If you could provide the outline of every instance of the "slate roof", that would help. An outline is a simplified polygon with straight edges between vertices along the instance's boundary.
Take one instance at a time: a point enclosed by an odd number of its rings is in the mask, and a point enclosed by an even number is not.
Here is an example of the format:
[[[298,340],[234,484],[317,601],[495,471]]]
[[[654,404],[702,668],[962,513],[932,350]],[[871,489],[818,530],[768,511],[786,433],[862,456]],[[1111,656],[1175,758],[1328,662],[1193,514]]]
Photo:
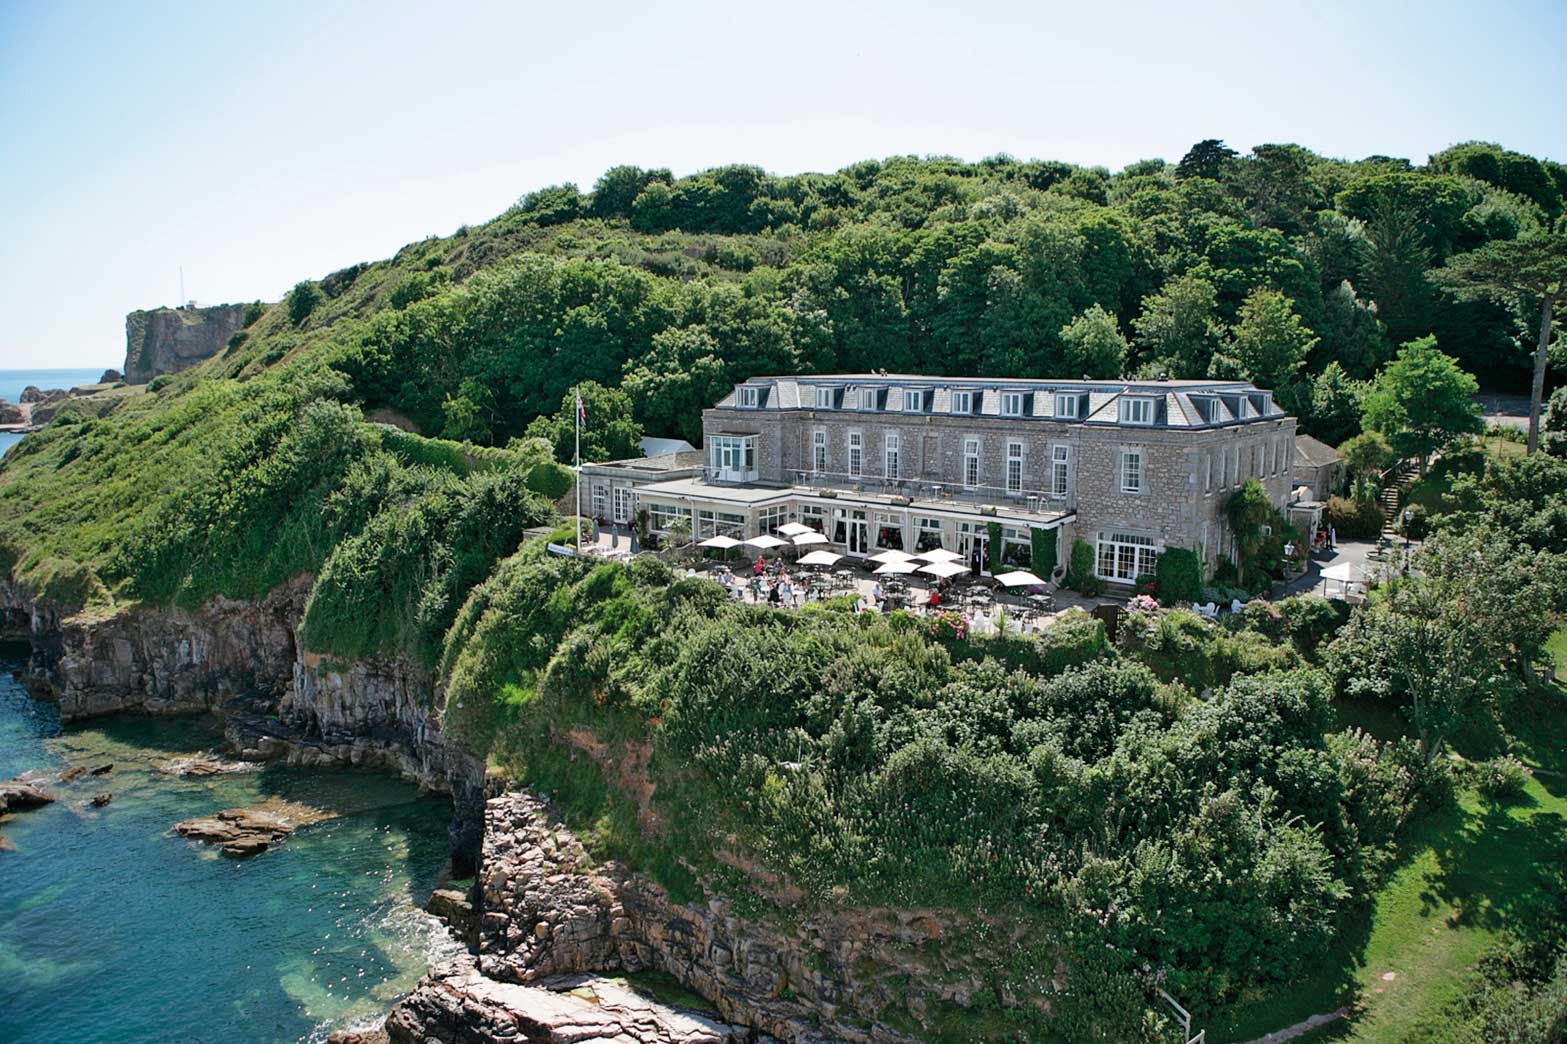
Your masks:
[[[1312,467],[1321,467],[1340,462],[1343,458],[1336,449],[1308,435],[1298,434],[1295,440],[1295,457],[1297,464]]]

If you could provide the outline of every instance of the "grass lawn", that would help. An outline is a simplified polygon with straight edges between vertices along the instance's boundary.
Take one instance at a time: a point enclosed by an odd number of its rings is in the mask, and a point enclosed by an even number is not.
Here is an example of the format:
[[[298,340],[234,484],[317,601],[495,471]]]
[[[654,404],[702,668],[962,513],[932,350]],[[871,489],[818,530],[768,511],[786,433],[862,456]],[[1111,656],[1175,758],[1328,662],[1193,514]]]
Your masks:
[[[1523,801],[1499,807],[1465,791],[1457,808],[1420,823],[1400,864],[1377,897],[1373,909],[1352,917],[1340,945],[1312,975],[1270,995],[1249,998],[1209,1024],[1209,1040],[1221,1044],[1247,1041],[1344,1004],[1354,1009],[1351,1018],[1296,1039],[1384,1044],[1418,1040],[1438,1043],[1460,1039],[1442,1016],[1444,1007],[1463,990],[1468,971],[1482,952],[1521,915],[1536,885],[1536,867],[1554,856],[1567,829],[1567,690],[1560,685],[1533,721],[1511,723],[1519,744],[1518,754],[1535,772]],[[1561,673],[1567,674],[1567,630],[1555,635],[1549,647]],[[1391,722],[1379,720],[1364,723],[1377,735],[1386,732]]]

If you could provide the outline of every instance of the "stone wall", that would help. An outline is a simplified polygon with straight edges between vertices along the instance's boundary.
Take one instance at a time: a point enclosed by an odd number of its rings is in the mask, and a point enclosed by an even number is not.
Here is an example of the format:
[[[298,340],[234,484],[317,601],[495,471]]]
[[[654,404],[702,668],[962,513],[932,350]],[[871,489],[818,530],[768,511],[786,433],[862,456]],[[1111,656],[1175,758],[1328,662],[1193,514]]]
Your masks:
[[[123,369],[125,382],[133,384],[145,383],[159,374],[180,372],[222,351],[232,336],[243,328],[247,304],[226,304],[192,309],[162,308],[128,313],[126,320],[126,355]]]

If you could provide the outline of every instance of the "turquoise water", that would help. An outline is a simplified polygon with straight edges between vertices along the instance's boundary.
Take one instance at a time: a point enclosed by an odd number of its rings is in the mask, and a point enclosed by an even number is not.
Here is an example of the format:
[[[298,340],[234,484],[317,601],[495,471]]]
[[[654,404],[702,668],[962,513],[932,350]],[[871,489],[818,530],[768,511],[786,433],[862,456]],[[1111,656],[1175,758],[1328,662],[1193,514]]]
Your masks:
[[[51,705],[33,703],[11,675],[25,649],[0,646],[0,779],[35,771],[54,777],[65,765],[115,763],[111,775],[52,785],[59,802],[0,824],[0,1040],[12,1044],[123,1044],[178,1041],[320,1041],[333,1029],[372,1022],[437,959],[458,949],[420,908],[445,861],[449,803],[377,774],[249,766],[204,779],[174,777],[156,769],[171,758],[214,749],[218,738],[210,718],[124,719],[62,729]],[[314,806],[335,817],[300,828],[289,840],[252,860],[235,862],[171,833],[175,821],[266,798],[281,798]],[[97,810],[86,803],[101,790],[114,793],[112,804]]]
[[[35,385],[41,389],[67,388],[95,383],[108,366],[94,369],[68,369],[0,370],[0,398],[13,403],[19,403],[22,391],[29,385]]]
[[[19,442],[22,436],[18,434],[6,432],[0,432],[0,456],[4,456],[5,452],[12,446]]]

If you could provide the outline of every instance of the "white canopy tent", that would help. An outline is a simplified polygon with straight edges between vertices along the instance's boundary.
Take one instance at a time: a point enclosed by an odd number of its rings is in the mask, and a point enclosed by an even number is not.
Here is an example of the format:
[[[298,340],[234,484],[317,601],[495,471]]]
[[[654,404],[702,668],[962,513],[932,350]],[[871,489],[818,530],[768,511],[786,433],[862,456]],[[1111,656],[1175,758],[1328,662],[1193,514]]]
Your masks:
[[[930,551],[921,553],[915,556],[930,563],[962,561],[963,555],[943,548],[937,548]]]
[[[742,541],[725,535],[717,535],[699,542],[698,547],[727,550],[741,545]]]
[[[1361,568],[1350,562],[1341,562],[1324,568],[1320,573],[1323,583],[1325,592],[1329,581],[1340,584],[1340,593],[1346,595],[1350,593],[1353,586],[1364,581],[1364,574]]]
[[[795,547],[829,543],[829,539],[823,534],[807,528],[805,532],[792,536]]]
[[[776,531],[785,537],[797,538],[806,534],[817,532],[810,527],[797,522],[790,522],[779,526]]]
[[[747,539],[743,542],[747,545],[764,550],[785,546],[788,542],[770,534],[763,534]]]
[[[843,556],[835,552],[824,550],[816,550],[804,555],[798,560],[798,564],[805,566],[826,567],[836,564]]]
[[[997,575],[994,579],[1004,587],[1015,587],[1044,586],[1047,582],[1031,572],[1023,570],[1017,570]]]
[[[964,573],[968,571],[967,567],[956,562],[942,561],[921,566],[918,571],[922,573],[929,574],[944,579]]]
[[[869,556],[870,561],[879,563],[898,562],[907,562],[914,561],[916,557],[898,549],[885,549]]]
[[[873,571],[877,575],[907,575],[915,573],[918,569],[917,563],[912,560],[895,560],[882,563]]]

